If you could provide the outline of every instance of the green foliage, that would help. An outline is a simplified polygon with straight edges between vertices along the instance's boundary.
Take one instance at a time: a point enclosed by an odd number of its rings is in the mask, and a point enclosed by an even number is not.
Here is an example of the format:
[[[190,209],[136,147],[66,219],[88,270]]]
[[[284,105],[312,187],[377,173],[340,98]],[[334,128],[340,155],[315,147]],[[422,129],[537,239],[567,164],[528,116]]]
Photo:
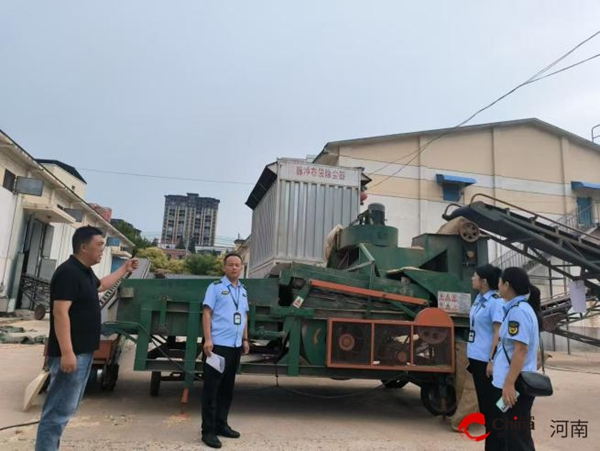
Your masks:
[[[156,247],[151,247],[140,250],[136,257],[142,258],[146,258],[150,260],[153,271],[160,270],[166,270],[169,264],[169,261],[165,253],[160,248]]]
[[[131,241],[132,241],[137,249],[142,249],[149,248],[152,244],[152,242],[142,237],[140,231],[136,229],[129,223],[123,220],[114,220],[116,221],[111,221],[112,225],[124,235]]]
[[[138,257],[150,259],[153,272],[158,272],[177,274],[191,274],[198,275],[223,276],[222,268],[223,264],[222,258],[211,254],[202,254],[188,255],[184,260],[169,259],[163,250],[157,247],[150,247],[139,251]]]
[[[165,268],[167,273],[168,272],[174,274],[182,274],[187,273],[187,270],[186,265],[184,260],[169,260],[166,268]]]
[[[223,275],[222,266],[222,260],[212,255],[203,254],[189,255],[185,260],[185,264],[188,272],[195,275],[204,275],[219,276]]]

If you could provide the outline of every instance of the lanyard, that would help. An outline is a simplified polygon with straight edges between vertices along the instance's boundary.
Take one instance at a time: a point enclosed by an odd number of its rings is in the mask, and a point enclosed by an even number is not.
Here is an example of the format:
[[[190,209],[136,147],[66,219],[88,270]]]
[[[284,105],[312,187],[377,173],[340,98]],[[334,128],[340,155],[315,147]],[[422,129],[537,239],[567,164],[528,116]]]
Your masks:
[[[478,301],[477,309],[475,310],[471,319],[471,330],[475,329],[474,328],[474,326],[475,318],[480,309],[485,307],[484,302],[483,302],[485,299],[482,294],[480,301],[479,303]]]
[[[236,311],[239,311],[239,305],[240,289],[239,284],[237,288],[232,286],[234,285],[230,285],[230,287],[229,292],[232,299],[236,308]],[[235,298],[233,294],[233,290],[234,288],[236,288],[235,289],[237,293],[237,299]]]
[[[503,318],[503,323],[512,309],[513,308],[517,306],[522,302],[524,302],[524,300],[519,300],[509,308],[507,312],[505,314]]]
[[[524,302],[524,299],[523,299],[516,302],[511,306],[505,314],[503,318],[502,323],[504,323],[504,322],[508,316],[508,315],[512,309],[513,308],[517,306],[522,302]],[[505,352],[506,352],[504,344],[504,338],[500,337],[501,338],[499,344],[501,345]],[[499,350],[498,348],[496,352],[500,351]]]

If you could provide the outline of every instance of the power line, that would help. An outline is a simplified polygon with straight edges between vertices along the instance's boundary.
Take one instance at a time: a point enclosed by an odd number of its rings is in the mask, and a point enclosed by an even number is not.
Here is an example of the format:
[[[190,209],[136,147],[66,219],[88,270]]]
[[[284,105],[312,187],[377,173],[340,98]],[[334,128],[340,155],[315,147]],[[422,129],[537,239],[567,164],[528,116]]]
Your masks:
[[[582,41],[562,56],[550,64],[540,71],[529,80],[535,79],[545,72],[553,67],[571,54],[576,50],[595,37],[600,34],[600,29],[587,38]]]
[[[580,61],[571,65],[543,76],[535,79],[534,81],[539,81],[567,70],[577,66],[594,59],[598,57],[600,57],[600,53]]]
[[[422,146],[415,152],[413,157],[399,169],[392,174],[384,178],[370,187],[372,189],[376,187],[399,173],[429,147],[435,141],[454,132],[480,114],[490,108],[522,87],[536,82],[548,77],[559,73],[595,58],[593,57],[570,66],[554,72],[543,77],[540,76],[546,72],[587,42],[600,34],[599,30],[578,44],[563,55],[529,78],[524,82],[518,85],[486,106],[477,111],[465,120],[453,127],[438,135]],[[374,175],[392,164],[395,164],[413,154],[403,156],[399,159],[388,163],[372,173]]]
[[[210,183],[232,184],[245,185],[254,185],[254,183],[247,182],[226,180],[204,179],[192,178],[180,177],[164,176],[153,174],[146,174],[126,172],[122,172],[105,170],[86,168],[78,168],[79,170],[99,173],[129,176],[163,179],[183,181],[203,182]]]

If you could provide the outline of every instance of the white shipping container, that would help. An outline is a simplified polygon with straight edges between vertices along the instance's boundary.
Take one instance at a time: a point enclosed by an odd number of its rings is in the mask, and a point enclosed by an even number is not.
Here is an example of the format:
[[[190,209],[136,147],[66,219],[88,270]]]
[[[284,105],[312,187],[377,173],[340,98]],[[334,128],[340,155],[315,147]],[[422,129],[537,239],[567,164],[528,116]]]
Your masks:
[[[266,167],[246,203],[253,210],[250,249],[249,277],[265,277],[275,265],[294,261],[312,264],[323,264],[325,241],[328,234],[336,225],[347,226],[358,216],[360,207],[361,184],[369,179],[362,175],[362,168],[350,168],[312,164],[302,160],[281,159]]]

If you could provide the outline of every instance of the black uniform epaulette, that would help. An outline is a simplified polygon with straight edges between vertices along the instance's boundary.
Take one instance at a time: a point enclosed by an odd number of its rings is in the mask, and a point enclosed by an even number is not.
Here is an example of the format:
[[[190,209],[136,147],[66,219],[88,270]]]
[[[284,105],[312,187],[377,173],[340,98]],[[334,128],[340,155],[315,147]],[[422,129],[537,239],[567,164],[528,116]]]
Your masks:
[[[496,293],[493,293],[492,296],[493,298],[498,299],[499,297],[500,296]]]
[[[214,279],[213,284],[217,285],[221,283],[221,280],[215,280]]]

